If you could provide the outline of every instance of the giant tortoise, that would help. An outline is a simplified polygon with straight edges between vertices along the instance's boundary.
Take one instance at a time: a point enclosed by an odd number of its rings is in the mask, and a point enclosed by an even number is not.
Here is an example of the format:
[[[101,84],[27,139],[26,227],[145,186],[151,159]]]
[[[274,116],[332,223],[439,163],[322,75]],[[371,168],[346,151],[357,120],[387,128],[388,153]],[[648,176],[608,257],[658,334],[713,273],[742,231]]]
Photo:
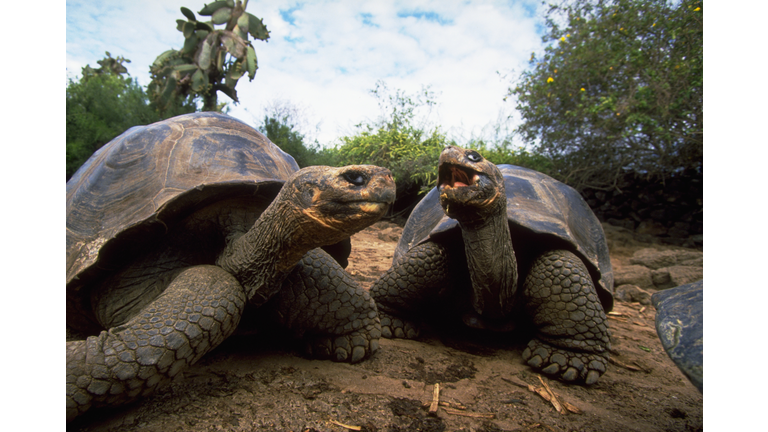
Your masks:
[[[67,341],[67,421],[95,406],[118,405],[150,393],[206,354],[234,332],[244,314],[275,318],[283,326],[302,336],[311,356],[356,362],[377,350],[380,326],[373,300],[320,246],[337,244],[380,218],[394,200],[394,183],[388,169],[372,166],[310,167],[299,170],[294,160],[253,128],[227,115],[197,112],[129,130],[98,150],[67,183],[66,259],[67,329],[88,337],[84,340]]]
[[[569,382],[581,381],[591,385],[606,371],[610,342],[605,313],[613,306],[613,274],[602,226],[586,203],[574,189],[536,171],[511,165],[495,165],[483,158],[477,151],[447,146],[439,157],[438,183],[415,208],[407,221],[396,249],[393,264],[372,286],[371,293],[377,303],[384,337],[417,337],[415,318],[429,315],[430,309],[442,317],[459,317],[470,327],[500,331],[527,330],[534,333],[522,355],[529,365]]]

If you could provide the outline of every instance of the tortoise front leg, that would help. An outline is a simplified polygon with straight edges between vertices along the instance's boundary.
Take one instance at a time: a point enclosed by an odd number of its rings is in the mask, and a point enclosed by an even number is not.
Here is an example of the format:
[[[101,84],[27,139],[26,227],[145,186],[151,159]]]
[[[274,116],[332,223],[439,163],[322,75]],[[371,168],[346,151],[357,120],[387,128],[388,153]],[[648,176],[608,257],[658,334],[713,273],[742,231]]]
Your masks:
[[[282,288],[264,308],[260,313],[266,314],[283,326],[304,337],[308,356],[319,358],[329,358],[335,361],[357,362],[371,355],[378,349],[381,327],[375,304],[369,293],[361,288],[358,284],[328,253],[318,248],[307,252],[282,284]]]
[[[381,320],[383,336],[387,338],[415,338],[418,334],[417,327],[406,318],[413,317],[422,312],[424,305],[428,302],[434,303],[439,296],[440,291],[451,285],[451,281],[448,252],[443,246],[433,242],[427,242],[416,246],[411,249],[388,269],[372,286],[370,292],[376,302]]]
[[[584,380],[587,385],[594,384],[605,371],[609,359],[610,339],[606,316],[586,267],[577,256],[567,250],[558,250],[545,253],[535,260],[524,285],[525,304],[527,312],[537,329],[536,337],[530,341],[523,354],[523,359],[531,366],[549,374],[559,374],[564,381]]]
[[[197,266],[180,273],[162,294],[126,323],[80,341],[67,341],[66,389],[68,422],[92,407],[121,405],[147,395],[166,384],[184,368],[194,363],[233,333],[240,320],[246,300],[244,290],[233,276],[217,266]]]

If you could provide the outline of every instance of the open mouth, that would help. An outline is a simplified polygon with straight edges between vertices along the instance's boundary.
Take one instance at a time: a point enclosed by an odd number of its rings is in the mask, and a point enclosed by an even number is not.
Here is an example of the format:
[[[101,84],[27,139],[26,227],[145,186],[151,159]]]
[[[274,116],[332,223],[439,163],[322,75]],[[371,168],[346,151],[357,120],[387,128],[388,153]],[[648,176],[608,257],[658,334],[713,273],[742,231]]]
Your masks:
[[[439,167],[438,182],[439,187],[460,187],[469,186],[475,183],[478,178],[477,172],[473,170],[465,168],[461,166],[450,164],[445,164]]]

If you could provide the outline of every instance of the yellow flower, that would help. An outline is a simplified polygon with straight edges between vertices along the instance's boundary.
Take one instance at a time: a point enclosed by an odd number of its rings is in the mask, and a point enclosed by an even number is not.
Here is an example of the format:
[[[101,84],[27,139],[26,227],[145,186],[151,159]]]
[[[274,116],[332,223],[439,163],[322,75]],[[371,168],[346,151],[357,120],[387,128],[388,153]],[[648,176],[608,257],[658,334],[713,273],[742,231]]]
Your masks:
[[[617,112],[616,115],[619,116],[620,116],[620,113]]]
[[[656,23],[653,23],[652,27],[655,27]]]
[[[551,77],[550,76],[547,80],[547,83],[550,83],[554,81],[555,80]]]
[[[583,88],[583,87],[579,90],[583,92],[586,90]]]
[[[702,8],[698,7],[697,8],[692,11],[698,11]]]
[[[565,37],[560,37],[562,38],[559,40],[564,41],[567,39]]]
[[[566,37],[570,37],[570,34],[567,34]]]

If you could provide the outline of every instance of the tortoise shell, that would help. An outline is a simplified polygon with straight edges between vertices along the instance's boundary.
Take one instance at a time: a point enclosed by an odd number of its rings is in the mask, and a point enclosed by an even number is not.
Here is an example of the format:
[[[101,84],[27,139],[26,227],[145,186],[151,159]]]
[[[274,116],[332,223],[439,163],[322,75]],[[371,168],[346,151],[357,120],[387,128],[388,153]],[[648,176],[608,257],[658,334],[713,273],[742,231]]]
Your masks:
[[[103,146],[76,172],[66,185],[66,271],[68,306],[77,295],[77,291],[96,275],[113,268],[124,250],[134,248],[168,231],[169,227],[190,210],[219,200],[242,196],[256,197],[268,201],[274,199],[284,182],[299,168],[294,159],[249,125],[224,114],[204,112],[183,115],[145,126],[135,126]]]
[[[580,257],[588,267],[606,312],[613,308],[613,274],[606,240],[601,224],[586,202],[576,190],[542,173],[526,168],[505,164],[498,166],[504,178],[507,200],[507,215],[514,244],[515,233],[523,232],[533,235],[537,243],[557,243],[559,248],[565,246]],[[448,242],[461,242],[461,233],[457,221],[447,216],[441,207],[437,188],[433,188],[414,209],[407,221],[394,254],[395,262],[414,246],[429,240]],[[524,256],[526,250],[521,250],[516,244],[515,252],[518,257]]]

